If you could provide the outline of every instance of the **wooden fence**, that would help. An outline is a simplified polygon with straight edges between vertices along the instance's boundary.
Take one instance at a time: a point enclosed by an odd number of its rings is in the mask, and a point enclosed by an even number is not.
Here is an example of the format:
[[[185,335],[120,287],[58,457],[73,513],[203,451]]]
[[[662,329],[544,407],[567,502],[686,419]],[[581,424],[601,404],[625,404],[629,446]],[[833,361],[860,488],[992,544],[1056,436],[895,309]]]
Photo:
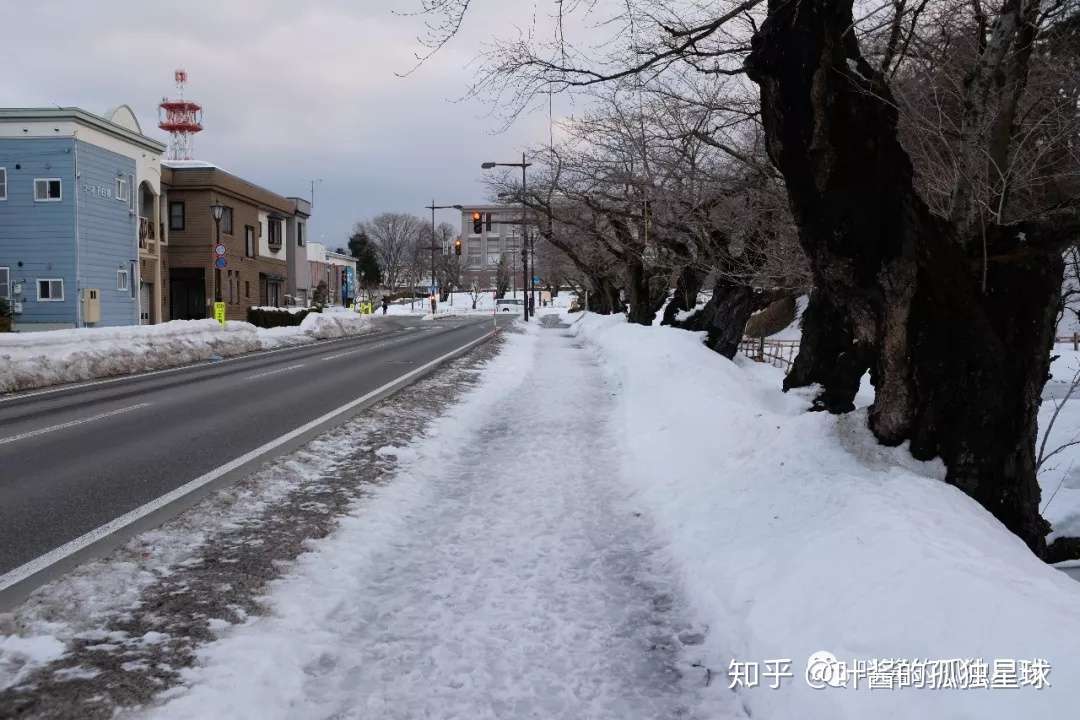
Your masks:
[[[744,336],[739,346],[739,351],[748,358],[758,362],[767,362],[786,371],[790,370],[799,349],[800,342],[796,340],[773,340],[762,338],[753,338]],[[1075,333],[1070,336],[1055,337],[1055,344],[1071,344],[1074,351],[1080,351],[1080,333]]]
[[[1058,337],[1055,338],[1055,344],[1071,343],[1074,351],[1080,350],[1080,333],[1074,333],[1070,336]]]
[[[764,338],[744,337],[740,343],[739,350],[747,357],[758,362],[767,362],[786,371],[790,369],[799,350],[799,340],[772,340]]]

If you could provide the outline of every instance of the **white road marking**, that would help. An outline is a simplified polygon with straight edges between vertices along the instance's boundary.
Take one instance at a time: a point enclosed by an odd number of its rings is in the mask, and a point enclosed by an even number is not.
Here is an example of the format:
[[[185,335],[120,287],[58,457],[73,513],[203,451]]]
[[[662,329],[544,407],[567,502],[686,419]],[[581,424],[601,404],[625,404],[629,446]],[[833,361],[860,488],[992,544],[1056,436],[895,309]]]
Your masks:
[[[490,331],[484,335],[461,346],[297,428],[276,438],[189,482],[143,505],[0,576],[0,593],[91,545],[137,522],[142,518],[178,500],[234,470],[264,455],[331,420],[350,411],[391,388],[492,337],[496,331]]]
[[[381,349],[381,346],[376,345],[376,346],[361,348],[349,351],[334,354],[321,358],[325,361],[333,360],[360,352]]]
[[[0,445],[7,444],[76,426],[104,419],[126,413],[149,406],[151,403],[141,403],[110,411],[82,419],[74,420],[59,424],[26,432],[0,439]]]
[[[299,368],[304,367],[306,363],[300,363],[252,375],[244,379],[248,380],[253,380]]]

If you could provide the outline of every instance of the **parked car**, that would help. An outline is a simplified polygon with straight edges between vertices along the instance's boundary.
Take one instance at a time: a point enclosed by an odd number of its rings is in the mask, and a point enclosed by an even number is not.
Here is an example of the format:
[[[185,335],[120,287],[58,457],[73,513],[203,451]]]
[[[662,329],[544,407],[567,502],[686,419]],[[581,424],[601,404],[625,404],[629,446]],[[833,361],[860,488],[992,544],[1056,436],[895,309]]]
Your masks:
[[[504,298],[497,301],[496,306],[496,312],[521,312],[523,308],[523,300],[517,299]]]

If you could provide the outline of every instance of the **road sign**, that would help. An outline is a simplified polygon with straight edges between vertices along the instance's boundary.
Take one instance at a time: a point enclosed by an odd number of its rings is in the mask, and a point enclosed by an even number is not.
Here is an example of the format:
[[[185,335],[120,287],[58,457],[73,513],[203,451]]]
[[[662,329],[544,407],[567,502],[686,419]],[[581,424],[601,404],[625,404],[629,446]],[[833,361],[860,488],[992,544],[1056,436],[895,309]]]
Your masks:
[[[217,244],[214,250],[215,254],[219,257],[224,257],[226,254],[226,246],[223,244]]]
[[[533,276],[532,281],[533,279],[533,283],[537,284],[541,283],[541,278],[537,276]]]
[[[214,264],[217,269],[225,269],[227,266],[227,262],[226,258],[222,257],[217,257]]]
[[[214,319],[216,320],[224,327],[226,323],[226,304],[223,302],[214,302]]]

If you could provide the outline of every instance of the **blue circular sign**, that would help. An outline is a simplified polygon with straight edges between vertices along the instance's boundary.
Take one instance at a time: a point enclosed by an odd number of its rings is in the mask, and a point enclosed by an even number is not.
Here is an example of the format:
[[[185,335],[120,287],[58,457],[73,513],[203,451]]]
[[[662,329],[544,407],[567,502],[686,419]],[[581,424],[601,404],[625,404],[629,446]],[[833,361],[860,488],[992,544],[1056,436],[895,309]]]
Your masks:
[[[225,269],[227,266],[227,260],[223,257],[218,257],[215,261],[215,267],[218,269]]]

